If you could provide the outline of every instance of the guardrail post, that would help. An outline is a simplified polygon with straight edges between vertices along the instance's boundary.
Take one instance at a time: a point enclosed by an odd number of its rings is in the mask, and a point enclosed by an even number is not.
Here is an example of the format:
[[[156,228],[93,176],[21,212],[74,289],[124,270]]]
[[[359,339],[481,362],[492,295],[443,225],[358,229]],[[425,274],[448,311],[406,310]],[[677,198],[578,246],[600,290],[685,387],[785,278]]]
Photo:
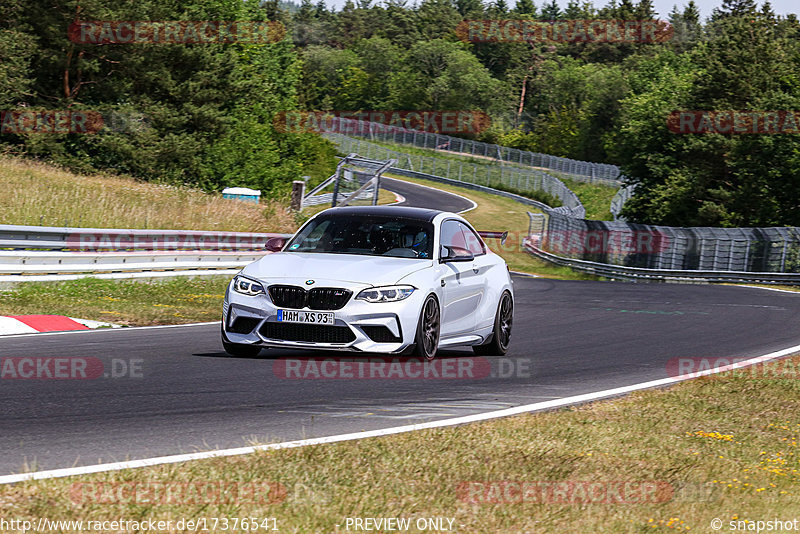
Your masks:
[[[295,211],[299,211],[302,209],[303,199],[305,187],[305,181],[300,180],[296,180],[292,182],[291,205],[291,210]]]

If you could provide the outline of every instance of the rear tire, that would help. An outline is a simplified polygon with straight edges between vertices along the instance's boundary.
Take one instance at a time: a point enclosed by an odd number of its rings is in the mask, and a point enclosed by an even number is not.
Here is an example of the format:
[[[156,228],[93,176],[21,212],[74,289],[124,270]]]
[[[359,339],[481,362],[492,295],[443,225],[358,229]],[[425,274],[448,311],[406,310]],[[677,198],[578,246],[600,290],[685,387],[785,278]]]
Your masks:
[[[430,361],[434,359],[437,353],[440,330],[440,311],[438,302],[434,295],[429,295],[423,304],[418,323],[415,339],[415,346],[413,355],[424,359]]]
[[[243,344],[232,343],[226,338],[224,330],[221,327],[221,339],[223,348],[228,355],[236,357],[250,358],[258,356],[262,348],[258,346]]]
[[[502,295],[498,305],[491,340],[487,343],[472,347],[475,354],[483,356],[499,355],[503,355],[507,352],[511,334],[511,329],[513,321],[513,301],[510,293],[506,290]]]

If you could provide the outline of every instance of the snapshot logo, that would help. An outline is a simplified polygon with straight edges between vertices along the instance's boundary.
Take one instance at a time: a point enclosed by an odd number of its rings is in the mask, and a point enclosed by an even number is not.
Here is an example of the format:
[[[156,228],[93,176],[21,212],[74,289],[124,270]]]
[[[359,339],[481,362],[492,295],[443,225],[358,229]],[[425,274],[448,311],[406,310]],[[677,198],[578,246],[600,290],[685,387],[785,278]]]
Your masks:
[[[70,487],[70,498],[74,504],[134,504],[138,505],[173,504],[208,505],[275,504],[284,501],[287,496],[286,488],[280,483],[270,482],[201,481],[186,482],[83,482],[73,483]]]
[[[670,131],[676,134],[720,134],[727,135],[760,134],[765,135],[796,134],[800,133],[800,111],[673,111],[667,119],[667,124]]]
[[[472,504],[520,504],[524,503],[577,505],[586,504],[628,504],[661,503],[669,501],[673,498],[673,488],[669,483],[660,481],[532,481],[525,482],[514,481],[469,481],[458,484],[456,491],[459,500]]]
[[[347,357],[310,357],[306,358],[281,358],[274,361],[273,372],[277,378],[292,380],[339,380],[346,379],[389,380],[465,380],[495,378],[531,378],[533,371],[531,358],[495,358],[489,359],[481,357],[443,358],[427,361],[419,358],[397,357],[375,357],[369,358]]]
[[[570,255],[597,254],[657,254],[669,249],[669,237],[646,231],[589,230],[587,231],[547,231],[543,240],[545,248],[552,253]]]
[[[389,133],[408,130],[416,130],[430,133],[453,134],[477,134],[491,126],[491,118],[483,111],[454,110],[448,111],[426,110],[412,111],[402,110],[384,111],[284,111],[276,114],[272,124],[277,131],[283,133],[338,133],[347,135],[375,133]]]
[[[674,27],[667,22],[658,20],[576,20],[548,21],[496,19],[492,20],[463,20],[456,28],[456,33],[462,41],[473,43],[519,42],[532,43],[660,43],[671,40],[674,35]]]
[[[0,359],[0,379],[6,379],[23,380],[27,379],[42,380],[90,380],[102,378],[143,378],[143,359],[130,359],[112,358],[107,365],[102,360],[92,357],[7,357]]]
[[[710,375],[716,377],[729,378],[764,379],[770,380],[785,379],[789,380],[800,378],[800,365],[791,358],[761,361],[757,358],[703,357],[680,357],[668,360],[666,367],[669,377],[694,378]],[[741,364],[745,361],[755,361],[756,365]]]
[[[286,29],[280,21],[78,21],[71,24],[68,30],[68,39],[77,44],[97,45],[116,44],[223,44],[233,43],[256,44],[275,43],[281,41],[286,36]]]
[[[263,250],[266,241],[264,237],[257,234],[223,233],[198,233],[184,232],[151,234],[146,231],[135,233],[109,233],[105,232],[93,233],[72,233],[67,236],[66,246],[67,250],[75,252],[98,251],[174,251],[197,250]]]

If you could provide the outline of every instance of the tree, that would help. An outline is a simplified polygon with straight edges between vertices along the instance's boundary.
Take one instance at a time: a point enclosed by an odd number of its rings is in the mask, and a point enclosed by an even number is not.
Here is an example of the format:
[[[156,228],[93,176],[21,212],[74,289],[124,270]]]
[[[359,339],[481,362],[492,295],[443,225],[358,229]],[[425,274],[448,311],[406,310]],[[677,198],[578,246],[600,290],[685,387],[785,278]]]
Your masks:
[[[462,18],[458,11],[450,0],[423,0],[417,11],[417,19],[419,27],[419,32],[423,39],[439,39],[448,37],[452,35],[457,25],[461,22]]]
[[[634,11],[636,20],[652,20],[657,18],[657,14],[653,4],[653,0],[640,0],[636,7]]]
[[[0,105],[6,106],[15,104],[21,100],[27,100],[29,89],[33,82],[34,75],[31,71],[30,65],[35,51],[35,36],[28,32],[23,22],[23,6],[21,1],[12,0],[0,5]]]
[[[457,10],[463,17],[468,18],[476,16],[480,16],[483,12],[483,5],[481,0],[455,0],[455,5]]]
[[[296,108],[300,64],[289,40],[262,44],[239,43],[168,44],[99,44],[70,40],[65,30],[74,20],[213,20],[264,21],[272,7],[252,0],[237,2],[190,0],[178,4],[144,0],[124,6],[99,0],[54,0],[47,2],[5,0],[0,8],[0,24],[7,22],[26,35],[15,37],[13,61],[0,60],[0,99],[4,97],[3,81],[15,77],[16,92],[10,102],[30,110],[90,110],[104,115],[106,128],[93,136],[79,133],[3,136],[2,143],[21,153],[50,160],[79,171],[107,170],[149,180],[191,184],[211,190],[236,183],[268,191],[285,191],[289,181],[303,175],[306,167],[332,155],[321,139],[275,132],[272,121],[278,112]],[[137,117],[135,128],[128,128],[118,117]],[[30,56],[25,52],[28,42],[34,47]],[[5,53],[0,36],[0,57]],[[9,6],[25,8],[10,11]]]
[[[757,10],[757,5],[755,0],[723,0],[720,8],[715,8],[712,15],[712,19],[715,20],[726,17],[731,17],[750,16],[755,14]]]
[[[724,16],[713,22],[708,37],[691,52],[679,56],[664,53],[652,60],[642,62],[634,71],[631,95],[623,100],[616,136],[607,143],[626,173],[637,186],[637,193],[624,208],[623,215],[635,222],[688,226],[767,226],[800,224],[800,155],[797,150],[798,134],[759,135],[753,134],[675,134],[667,126],[667,118],[675,110],[800,110],[800,86],[796,74],[800,60],[800,47],[796,40],[781,35],[776,22],[763,17]]]
[[[546,3],[542,6],[540,14],[540,20],[549,21],[554,20],[558,20],[561,16],[561,10],[558,4],[557,0],[552,0],[548,3]]]
[[[390,84],[396,109],[477,110],[489,111],[495,106],[501,85],[474,56],[465,50],[458,44],[442,40],[418,41],[403,58],[402,69],[393,74]]]
[[[669,21],[674,30],[672,45],[677,51],[685,51],[691,49],[698,41],[702,34],[702,26],[700,23],[700,12],[698,7],[694,0],[690,0],[682,12],[678,10],[677,5],[669,15]]]
[[[699,8],[694,0],[690,0],[686,6],[683,12],[682,17],[684,23],[692,27],[700,28],[700,12]]]
[[[536,8],[535,4],[533,0],[517,0],[514,8],[512,11],[513,13],[521,15],[526,15],[530,17],[536,17]]]

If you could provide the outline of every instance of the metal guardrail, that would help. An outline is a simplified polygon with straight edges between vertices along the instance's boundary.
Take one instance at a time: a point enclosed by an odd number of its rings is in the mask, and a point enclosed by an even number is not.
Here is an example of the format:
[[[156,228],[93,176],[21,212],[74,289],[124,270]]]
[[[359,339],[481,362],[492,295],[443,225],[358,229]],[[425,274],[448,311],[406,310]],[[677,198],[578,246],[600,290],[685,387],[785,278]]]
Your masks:
[[[634,195],[635,185],[631,185],[622,187],[618,190],[612,199],[609,210],[612,214],[615,220],[623,220],[619,215],[625,203]]]
[[[537,257],[557,265],[569,267],[575,270],[615,280],[636,281],[653,281],[683,283],[752,283],[790,285],[800,285],[800,273],[783,273],[723,271],[676,270],[640,268],[620,266],[562,257],[550,253],[539,248],[531,241],[526,241],[524,245],[525,250]]]
[[[209,251],[228,250],[244,251],[249,250],[263,250],[266,240],[286,234],[266,233],[201,231],[94,228],[82,228],[6,225],[0,225],[0,254],[2,249],[25,250],[103,251],[125,251],[129,250],[142,251],[201,250]]]
[[[287,234],[231,232],[38,227],[33,226],[0,225],[0,287],[28,281],[48,281],[74,279],[88,277],[113,278],[130,278],[234,274],[245,265],[267,254],[264,248],[266,241],[273,237],[285,237]]]

